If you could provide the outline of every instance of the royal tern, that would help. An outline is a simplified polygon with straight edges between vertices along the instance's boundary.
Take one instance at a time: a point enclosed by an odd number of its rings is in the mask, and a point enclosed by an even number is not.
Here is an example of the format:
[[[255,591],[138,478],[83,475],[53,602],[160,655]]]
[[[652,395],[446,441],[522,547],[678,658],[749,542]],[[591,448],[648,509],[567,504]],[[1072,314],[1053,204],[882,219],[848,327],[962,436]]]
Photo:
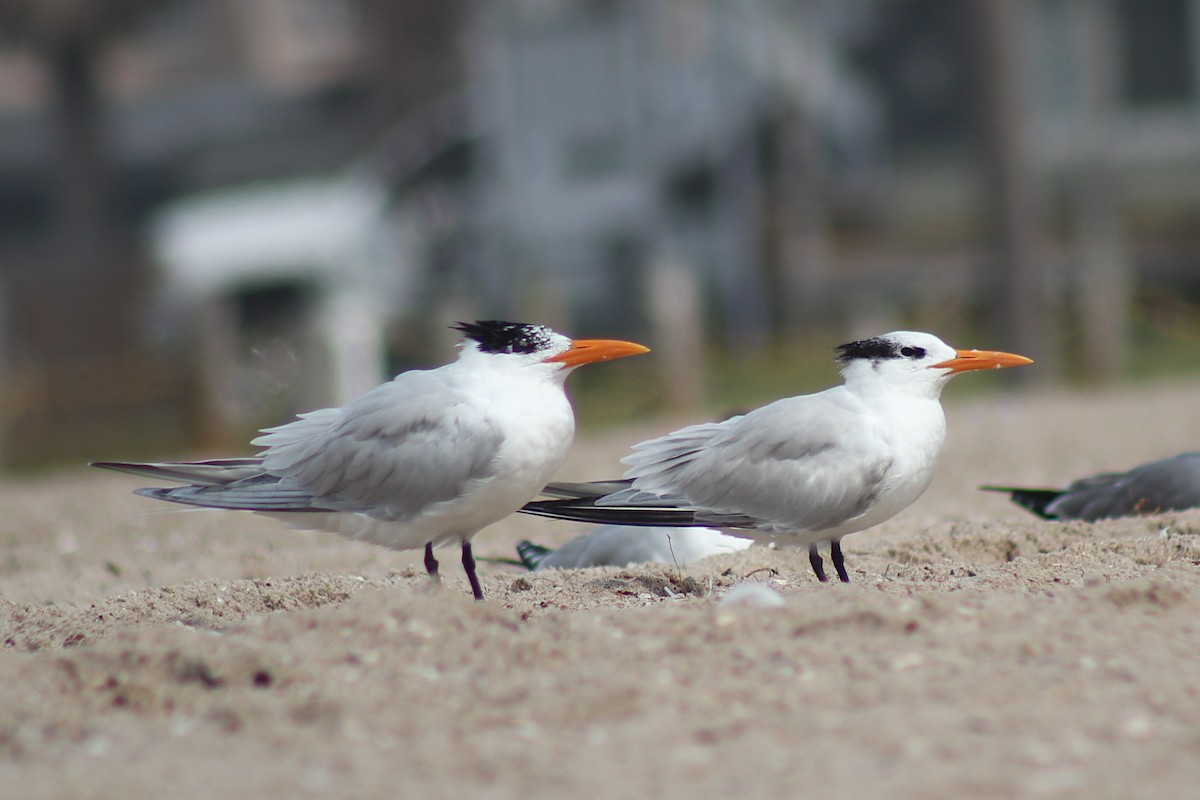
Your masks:
[[[709,528],[652,528],[614,525],[605,525],[579,536],[554,550],[524,540],[516,547],[521,561],[529,570],[572,569],[600,566],[624,567],[641,563],[659,563],[684,567],[708,556],[736,552],[750,547],[752,540],[731,536]]]
[[[1029,364],[1029,358],[1002,352],[954,349],[929,333],[897,332],[839,346],[837,360],[845,383],[820,393],[783,399],[721,422],[694,425],[638,444],[622,462],[630,466],[622,480],[579,484],[553,483],[542,492],[551,499],[525,504],[524,513],[593,523],[677,527],[709,526],[736,536],[786,545],[809,546],[810,562],[819,581],[827,580],[817,545],[827,540],[839,579],[849,581],[840,544],[842,536],[875,526],[905,509],[926,490],[935,472],[946,433],[940,394],[949,378],[961,372]]]
[[[304,413],[288,424],[266,429],[251,443],[264,449],[257,457],[190,462],[144,463],[96,462],[95,466],[187,483],[179,487],[138,489],[138,495],[202,507],[253,511],[284,520],[294,528],[324,530],[398,550],[425,548],[425,568],[435,580],[439,569],[432,548],[445,544],[460,543],[462,562],[476,600],[482,598],[470,541],[479,530],[511,513],[538,494],[566,456],[574,434],[574,414],[564,391],[565,376],[581,365],[648,352],[642,345],[613,340],[574,340],[543,326],[493,321],[456,324],[465,337],[457,360],[437,369],[408,371],[343,406]]]
[[[1103,473],[1075,480],[1066,489],[1043,489],[988,486],[980,487],[985,490],[1009,493],[1013,502],[1046,519],[1092,521],[1106,518],[1182,510],[1200,506],[1200,453],[1192,452],[1143,464],[1123,473]]]

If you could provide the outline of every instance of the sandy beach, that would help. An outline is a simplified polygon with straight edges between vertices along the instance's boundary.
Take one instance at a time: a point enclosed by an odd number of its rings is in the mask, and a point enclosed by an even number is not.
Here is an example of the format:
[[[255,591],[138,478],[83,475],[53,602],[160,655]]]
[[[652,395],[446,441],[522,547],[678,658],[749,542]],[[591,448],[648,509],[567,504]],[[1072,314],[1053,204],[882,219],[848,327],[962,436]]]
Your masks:
[[[0,796],[18,798],[468,797],[473,798],[629,797],[669,800],[700,797],[1184,797],[1200,787],[1200,510],[1094,523],[1042,522],[978,484],[1056,485],[1095,471],[1119,469],[1200,446],[1200,382],[1176,381],[1105,390],[1058,390],[947,401],[950,437],[939,474],[927,495],[896,519],[843,541],[853,583],[821,585],[812,576],[805,552],[756,547],[682,568],[657,565],[529,574],[502,564],[480,565],[486,603],[472,602],[454,551],[443,554],[444,586],[432,592],[417,553],[397,553],[236,513],[179,511],[130,494],[139,479],[82,468],[0,482]],[[680,418],[578,437],[563,479],[611,478],[629,444],[697,418]],[[554,546],[584,530],[566,523],[512,516],[476,537],[477,556],[508,558],[523,537]],[[722,602],[728,590],[748,580],[780,593],[784,604],[773,609]]]

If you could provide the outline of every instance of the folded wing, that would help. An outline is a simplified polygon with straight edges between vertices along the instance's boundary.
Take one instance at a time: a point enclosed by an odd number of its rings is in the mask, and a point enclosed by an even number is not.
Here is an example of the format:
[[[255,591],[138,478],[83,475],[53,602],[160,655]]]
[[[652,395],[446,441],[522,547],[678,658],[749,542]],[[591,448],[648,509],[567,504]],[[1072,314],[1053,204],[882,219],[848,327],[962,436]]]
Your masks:
[[[258,458],[145,465],[107,462],[98,465],[146,476],[190,482],[190,486],[139,490],[141,494],[169,501],[209,507],[277,512],[298,511],[359,511],[380,519],[408,520],[438,503],[453,500],[496,473],[495,457],[504,438],[483,412],[469,404],[434,371],[406,373],[340,409],[324,409],[306,414],[291,423],[267,430],[252,442],[265,449]]]

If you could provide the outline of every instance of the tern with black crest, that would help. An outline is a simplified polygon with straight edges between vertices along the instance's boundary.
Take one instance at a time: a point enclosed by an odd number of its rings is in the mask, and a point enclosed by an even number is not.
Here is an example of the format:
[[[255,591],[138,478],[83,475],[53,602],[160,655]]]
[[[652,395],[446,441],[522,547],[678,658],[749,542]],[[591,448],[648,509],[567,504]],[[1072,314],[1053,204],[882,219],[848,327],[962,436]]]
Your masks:
[[[733,535],[783,545],[808,546],[812,568],[820,581],[827,580],[817,545],[829,541],[832,561],[841,581],[849,582],[840,543],[843,536],[875,526],[905,509],[927,489],[936,470],[947,430],[939,395],[950,377],[963,372],[1031,364],[1030,358],[997,351],[956,350],[929,333],[903,331],[841,345],[836,356],[845,383],[816,394],[786,398],[721,422],[698,424],[638,444],[622,462],[629,466],[623,479],[590,483],[552,483],[542,493],[551,499],[527,503],[522,510],[534,515],[605,524],[675,527],[712,527]]]
[[[330,531],[397,550],[424,548],[427,572],[437,578],[436,545],[460,544],[462,562],[476,599],[483,599],[470,541],[481,529],[510,514],[539,493],[566,456],[574,435],[574,415],[564,390],[565,377],[578,366],[648,352],[642,345],[616,340],[573,340],[544,326],[495,321],[456,324],[465,337],[457,360],[437,369],[407,371],[343,406],[304,413],[290,423],[266,430],[251,443],[263,449],[259,456],[194,462],[135,463],[98,461],[95,466],[188,484],[178,487],[138,489],[138,495],[200,507],[251,511],[281,519],[296,528]]]

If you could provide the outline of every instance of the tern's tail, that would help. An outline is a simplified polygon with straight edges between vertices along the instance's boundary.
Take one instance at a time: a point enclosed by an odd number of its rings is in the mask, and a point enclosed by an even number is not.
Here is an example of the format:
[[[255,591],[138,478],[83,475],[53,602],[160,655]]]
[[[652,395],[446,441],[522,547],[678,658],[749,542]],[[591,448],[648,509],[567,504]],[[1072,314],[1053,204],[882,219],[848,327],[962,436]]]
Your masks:
[[[221,485],[262,474],[262,463],[260,458],[233,458],[186,462],[155,462],[147,463],[125,462],[92,462],[90,466],[123,472],[139,476],[166,480],[183,483],[190,483],[209,486]]]
[[[1047,512],[1048,506],[1064,493],[1060,490],[988,486],[980,486],[982,490],[1008,493],[1012,501],[1044,519],[1054,519],[1055,517]]]
[[[334,508],[288,480],[264,472],[259,458],[238,458],[191,462],[132,463],[128,462],[93,462],[92,466],[124,472],[140,476],[182,482],[183,486],[136,489],[135,494],[161,500],[200,507],[267,512],[305,512],[343,510]]]
[[[553,483],[544,488],[542,494],[557,499],[533,501],[520,508],[520,513],[579,522],[644,527],[687,527],[754,528],[759,524],[755,519],[741,514],[698,508],[680,502],[678,497],[662,496],[632,488],[632,480],[583,483]]]
[[[528,503],[520,509],[520,513],[579,522],[648,527],[707,527],[715,523],[700,520],[695,509],[649,508],[622,506],[597,506],[593,500],[566,500],[536,501]]]

